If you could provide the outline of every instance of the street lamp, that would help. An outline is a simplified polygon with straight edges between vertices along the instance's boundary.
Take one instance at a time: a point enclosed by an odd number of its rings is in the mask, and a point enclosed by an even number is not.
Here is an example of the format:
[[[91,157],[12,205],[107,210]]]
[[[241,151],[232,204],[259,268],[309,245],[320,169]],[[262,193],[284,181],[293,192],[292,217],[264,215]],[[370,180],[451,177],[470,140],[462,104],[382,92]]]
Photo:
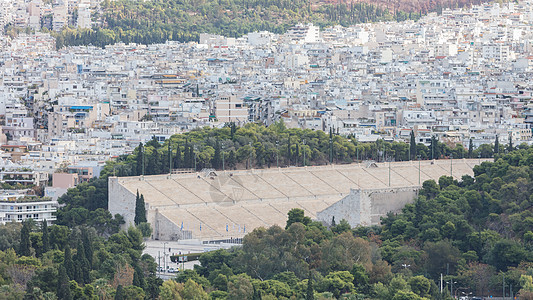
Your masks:
[[[164,242],[164,244],[163,251],[164,255],[163,259],[164,267],[163,269],[165,273],[167,272],[166,257],[166,244],[168,244],[168,242]]]
[[[197,147],[196,145],[192,148],[194,148],[194,169],[196,173],[197,170]]]
[[[224,147],[225,149],[224,144],[223,142],[221,146],[222,150],[222,159],[223,171],[225,171],[224,155]]]
[[[418,177],[419,187],[421,184],[421,155],[418,155],[419,166],[418,167],[419,175],[418,173],[419,177],[418,175],[419,179]]]
[[[306,151],[305,150],[306,141],[307,140],[303,139],[303,146],[304,144],[303,151],[303,166],[304,166],[306,165],[305,154]]]
[[[277,151],[276,152],[277,164],[277,168],[279,168],[279,141],[276,141],[276,147]]]
[[[450,168],[450,174],[452,178],[453,181],[453,154],[450,154],[451,163]]]
[[[455,281],[449,281],[451,282],[446,282],[446,283],[451,285],[451,288],[450,293],[453,297],[453,285],[458,283]]]

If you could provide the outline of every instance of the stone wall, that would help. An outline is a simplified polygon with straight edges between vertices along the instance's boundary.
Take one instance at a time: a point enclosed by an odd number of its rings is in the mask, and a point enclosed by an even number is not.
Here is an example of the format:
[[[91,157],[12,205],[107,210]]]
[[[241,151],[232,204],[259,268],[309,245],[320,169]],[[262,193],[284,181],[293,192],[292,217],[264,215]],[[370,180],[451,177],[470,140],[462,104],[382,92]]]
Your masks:
[[[360,225],[368,226],[380,224],[380,218],[390,212],[399,212],[405,205],[414,201],[418,193],[418,187],[410,187],[406,188],[367,189],[364,190],[358,189],[351,189],[350,194],[327,208],[317,213],[317,219],[327,224],[330,224],[334,216],[337,224],[343,219],[347,220],[352,227]]]
[[[109,193],[108,202],[108,208],[109,212],[113,215],[118,214],[122,215],[125,221],[124,227],[126,228],[134,223],[135,213],[135,207],[136,195],[131,192],[119,183],[117,177],[109,177],[108,186],[108,195]]]

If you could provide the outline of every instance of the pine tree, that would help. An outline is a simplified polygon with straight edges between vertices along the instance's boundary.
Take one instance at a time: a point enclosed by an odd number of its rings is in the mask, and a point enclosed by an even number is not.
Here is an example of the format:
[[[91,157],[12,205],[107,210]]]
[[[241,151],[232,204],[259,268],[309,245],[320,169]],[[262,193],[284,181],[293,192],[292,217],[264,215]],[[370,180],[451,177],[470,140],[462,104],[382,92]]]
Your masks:
[[[410,149],[411,155],[410,159],[412,160],[416,157],[417,153],[416,143],[414,132],[415,131],[411,130],[410,137]]]
[[[494,155],[497,155],[499,152],[499,137],[500,136],[496,135],[494,146]]]
[[[28,220],[24,220],[26,221],[23,221],[23,226],[20,233],[20,239],[21,239],[19,247],[19,252],[18,254],[22,256],[30,256],[31,254],[30,229],[30,225]]]
[[[66,272],[66,274],[70,279],[74,279],[75,275],[75,269],[74,264],[72,258],[71,250],[69,245],[67,244],[65,247],[64,253],[64,257],[63,266]]]
[[[122,285],[118,285],[117,290],[116,288],[115,298],[113,299],[118,300],[125,300],[124,290]]]
[[[137,192],[137,194],[135,208],[135,214],[134,221],[135,225],[139,225],[139,224],[147,221],[146,218],[146,212],[144,196],[141,193],[140,198]]]
[[[69,300],[73,299],[71,294],[70,291],[69,278],[67,274],[66,270],[64,266],[60,266],[59,269],[59,274],[57,291],[56,292],[58,299],[65,300]]]
[[[47,225],[47,221],[46,220],[42,222],[42,228],[41,226],[42,232],[42,253],[45,253],[49,251],[50,249],[49,234]]]

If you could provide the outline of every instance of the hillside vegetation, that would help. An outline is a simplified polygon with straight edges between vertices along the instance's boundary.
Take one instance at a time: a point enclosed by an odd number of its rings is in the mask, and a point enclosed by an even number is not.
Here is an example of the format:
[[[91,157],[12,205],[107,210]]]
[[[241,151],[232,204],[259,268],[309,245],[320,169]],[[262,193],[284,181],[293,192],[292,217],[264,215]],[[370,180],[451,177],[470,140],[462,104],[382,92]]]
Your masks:
[[[147,44],[163,43],[168,40],[181,42],[198,41],[200,33],[210,33],[223,35],[229,37],[239,37],[249,32],[266,30],[275,33],[284,33],[291,26],[299,22],[310,23],[324,27],[337,24],[345,26],[366,22],[418,19],[421,12],[394,11],[368,3],[347,2],[332,4],[322,3],[315,5],[309,0],[247,0],[243,1],[225,0],[182,1],[178,0],[119,0],[115,1],[104,1],[102,5],[102,14],[97,14],[93,17],[102,24],[93,29],[66,29],[56,35],[58,48],[71,45],[86,45],[91,44],[100,47],[118,42]]]

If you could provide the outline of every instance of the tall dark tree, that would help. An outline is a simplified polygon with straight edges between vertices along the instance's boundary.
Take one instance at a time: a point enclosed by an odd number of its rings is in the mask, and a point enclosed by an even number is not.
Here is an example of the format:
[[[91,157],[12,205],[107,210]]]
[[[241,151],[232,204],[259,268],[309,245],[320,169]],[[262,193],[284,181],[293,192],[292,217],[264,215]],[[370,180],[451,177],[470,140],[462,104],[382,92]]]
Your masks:
[[[470,138],[469,143],[468,152],[468,156],[469,158],[473,158],[473,140],[474,139]]]
[[[42,222],[41,230],[42,232],[42,253],[45,253],[49,251],[50,249],[50,242],[48,229],[47,222],[46,220]]]
[[[114,300],[126,300],[125,297],[125,293],[122,285],[118,285],[116,291],[115,295]]]
[[[287,157],[288,163],[287,163],[290,167],[291,163],[291,138],[290,133],[288,137],[287,148]]]
[[[230,137],[233,142],[235,139],[235,135],[237,128],[236,130],[236,126],[234,122],[231,122],[230,127]]]
[[[333,135],[332,128],[330,128],[329,135],[329,160],[330,164],[333,163]]]
[[[141,142],[138,147],[137,149],[136,162],[136,171],[137,175],[142,175],[143,169],[143,164],[144,146],[142,142]]]
[[[231,168],[235,169],[236,165],[236,155],[234,150],[231,150],[229,153],[228,160],[227,162],[230,167]]]
[[[88,233],[87,230],[83,230],[82,233],[82,239],[83,247],[85,251],[85,257],[87,260],[89,267],[92,269],[94,248]]]
[[[499,147],[500,149],[499,142],[499,137],[497,134],[495,139],[494,146],[494,155],[497,155],[499,152]]]
[[[411,130],[410,137],[410,155],[411,155],[410,159],[413,160],[415,159],[417,155],[416,151],[417,152],[416,142],[414,132],[415,131]]]
[[[135,214],[134,221],[135,225],[139,225],[139,224],[147,221],[146,216],[146,210],[144,197],[141,193],[140,197],[137,191],[135,210]]]
[[[31,255],[31,251],[30,230],[30,225],[29,220],[25,220],[24,222],[23,220],[23,226],[20,232],[20,239],[19,252],[18,254],[22,256],[29,256]]]
[[[306,300],[314,300],[314,291],[312,279],[312,273],[310,269],[309,271],[308,280],[306,296]]]
[[[194,147],[193,146],[189,146],[189,150],[190,168],[196,168],[196,159],[194,151]]]
[[[69,278],[65,268],[62,264],[59,268],[59,273],[58,284],[56,292],[57,298],[63,300],[72,300],[73,298],[70,292]]]
[[[182,161],[181,148],[179,144],[177,144],[176,149],[176,154],[174,160],[174,168],[182,168]]]
[[[221,149],[220,144],[218,138],[216,141],[215,148],[215,152],[211,162],[213,168],[218,169],[222,168],[221,167]]]
[[[507,152],[508,151],[510,152],[514,150],[513,142],[512,137],[512,133],[509,133],[508,144]]]
[[[438,141],[436,137],[434,136],[431,137],[430,150],[430,158],[433,159],[439,158],[438,143]]]
[[[172,162],[173,164],[172,155],[172,149],[171,144],[169,139],[168,143],[168,147],[167,160],[165,164],[168,168],[168,173],[172,173]]]
[[[190,152],[189,148],[188,139],[186,139],[184,147],[184,152],[183,167],[186,168],[191,168],[191,161]]]
[[[66,274],[70,279],[74,279],[75,277],[75,267],[73,261],[70,247],[67,242],[67,245],[65,245],[64,255],[63,266],[66,272]]]
[[[134,270],[133,282],[132,283],[133,285],[141,288],[144,289],[146,285],[144,274],[138,263],[135,263]]]
[[[298,166],[299,160],[299,155],[300,157],[299,151],[300,153],[299,145],[300,144],[296,143],[295,148],[294,158],[293,162],[294,161],[296,166]]]

